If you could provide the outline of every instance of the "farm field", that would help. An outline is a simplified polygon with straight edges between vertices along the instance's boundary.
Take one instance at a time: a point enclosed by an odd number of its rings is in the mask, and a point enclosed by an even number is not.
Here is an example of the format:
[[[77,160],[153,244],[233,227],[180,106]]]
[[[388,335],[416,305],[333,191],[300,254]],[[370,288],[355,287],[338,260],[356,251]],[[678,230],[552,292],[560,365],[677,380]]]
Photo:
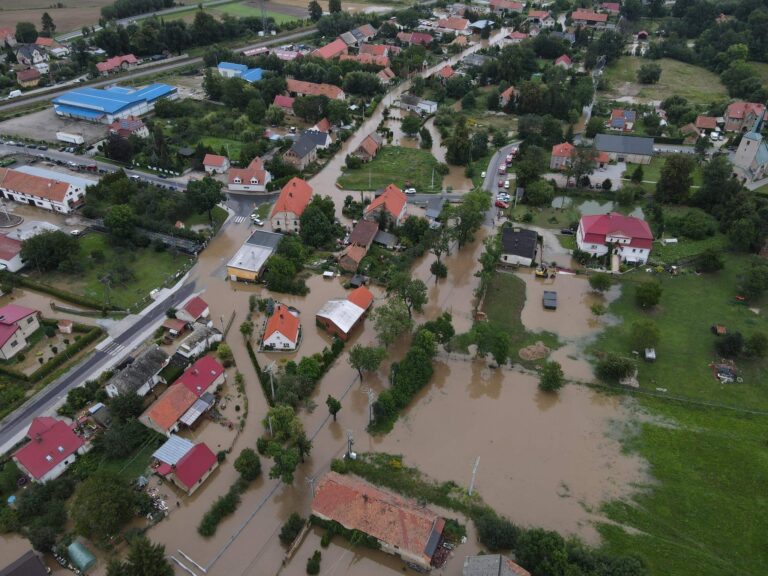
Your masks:
[[[642,100],[662,100],[673,95],[681,96],[696,104],[708,104],[713,101],[728,98],[727,92],[716,74],[697,66],[666,58],[655,61],[663,68],[659,83],[652,85],[638,84],[636,75],[641,65],[650,61],[637,57],[625,56],[606,69],[604,75],[609,84],[609,89],[601,94],[610,98],[625,96],[632,96]]]

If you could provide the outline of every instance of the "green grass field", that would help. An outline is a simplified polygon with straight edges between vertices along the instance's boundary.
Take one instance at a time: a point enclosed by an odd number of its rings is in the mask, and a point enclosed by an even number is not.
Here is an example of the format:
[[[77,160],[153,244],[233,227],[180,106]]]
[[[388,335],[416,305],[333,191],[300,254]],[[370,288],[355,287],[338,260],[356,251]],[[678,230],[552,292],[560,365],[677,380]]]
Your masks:
[[[666,58],[654,62],[662,66],[662,73],[659,83],[652,85],[644,85],[638,84],[636,75],[641,65],[650,61],[638,57],[624,56],[605,70],[604,77],[610,85],[609,92],[613,94],[620,90],[622,83],[629,82],[634,85],[630,87],[633,96],[638,88],[637,97],[645,99],[662,100],[673,95],[681,96],[696,104],[708,104],[714,101],[728,98],[727,92],[717,75],[703,68]]]
[[[223,151],[228,152],[224,155],[234,159],[238,159],[244,143],[238,140],[224,138],[207,136],[199,139],[198,143],[214,148],[217,154]]]
[[[621,324],[607,329],[592,346],[596,350],[630,354],[629,328],[636,319],[647,317],[658,323],[661,333],[656,362],[639,364],[640,389],[655,391],[658,387],[683,400],[665,400],[638,396],[641,408],[648,412],[638,436],[627,440],[626,449],[640,453],[649,463],[653,481],[629,501],[613,502],[603,507],[609,518],[618,524],[600,526],[606,550],[638,553],[647,562],[653,575],[714,576],[725,571],[753,575],[768,573],[768,550],[759,543],[768,528],[768,517],[754,512],[767,506],[763,487],[768,480],[765,439],[768,435],[768,415],[758,415],[725,408],[768,411],[768,389],[765,376],[768,360],[736,360],[744,383],[721,385],[707,365],[716,359],[710,327],[715,322],[747,335],[757,331],[768,332],[768,320],[736,302],[738,275],[747,263],[746,257],[729,256],[725,270],[713,275],[657,276],[665,289],[659,307],[648,313],[634,305],[634,282],[645,278],[626,276],[622,296],[610,306],[610,312],[623,320]],[[684,399],[724,406],[711,408],[690,404]],[[766,301],[754,304],[761,311]],[[622,524],[633,532],[621,530]]]
[[[203,9],[206,11],[220,18],[225,14],[237,17],[261,17],[261,12],[260,8],[241,1],[235,1],[222,4]],[[187,10],[182,10],[178,12],[164,16],[163,20],[179,20],[192,21],[199,6],[192,6]],[[277,24],[298,20],[297,17],[281,13],[268,10],[267,17],[272,17]]]
[[[437,168],[438,162],[430,152],[425,150],[392,146],[385,146],[375,159],[358,169],[345,172],[337,183],[345,190],[376,190],[393,183],[403,189],[409,181],[419,193],[440,192],[442,185],[442,177],[435,169],[434,174],[434,191],[431,187],[433,168]]]
[[[90,233],[80,238],[82,272],[77,274],[48,273],[43,277],[38,277],[37,273],[31,274],[32,279],[55,286],[60,289],[100,301],[104,299],[104,284],[100,281],[118,263],[132,272],[133,278],[125,282],[112,281],[109,292],[110,302],[114,305],[126,308],[148,296],[151,290],[162,287],[167,278],[188,263],[188,258],[180,254],[174,257],[169,251],[157,252],[152,248],[119,248],[111,245],[106,235],[98,233]],[[100,251],[103,255],[102,262],[96,262],[90,255],[95,251]]]
[[[208,213],[202,213],[200,214],[196,214],[189,217],[184,221],[185,226],[188,228],[199,225],[209,225]],[[227,211],[217,205],[212,211],[215,229],[219,230],[226,219],[228,215]]]
[[[526,291],[524,281],[511,273],[496,272],[489,283],[481,309],[486,315],[489,323],[497,329],[506,332],[510,338],[510,353],[513,362],[519,362],[523,364],[535,365],[543,361],[525,362],[519,357],[518,352],[521,348],[541,341],[551,349],[559,348],[559,342],[556,335],[548,332],[533,332],[526,330],[521,320],[521,313],[526,300]],[[454,345],[458,349],[466,352],[468,346],[473,343],[474,335],[470,332],[458,335],[454,340]]]

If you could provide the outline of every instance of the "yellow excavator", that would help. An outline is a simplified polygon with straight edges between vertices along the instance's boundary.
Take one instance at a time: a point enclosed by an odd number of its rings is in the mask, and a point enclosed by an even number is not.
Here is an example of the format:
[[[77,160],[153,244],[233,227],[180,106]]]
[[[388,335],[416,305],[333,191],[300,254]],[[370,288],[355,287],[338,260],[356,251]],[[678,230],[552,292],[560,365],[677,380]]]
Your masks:
[[[545,265],[543,259],[543,240],[542,236],[538,236],[538,243],[539,247],[540,261],[539,266],[535,270],[535,276],[541,278],[548,278],[548,269]]]

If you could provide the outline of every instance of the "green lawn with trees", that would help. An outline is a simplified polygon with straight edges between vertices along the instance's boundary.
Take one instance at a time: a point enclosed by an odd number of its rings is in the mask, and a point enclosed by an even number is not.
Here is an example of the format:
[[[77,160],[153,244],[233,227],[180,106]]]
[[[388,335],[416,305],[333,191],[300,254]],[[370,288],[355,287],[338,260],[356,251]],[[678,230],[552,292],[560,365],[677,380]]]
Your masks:
[[[109,290],[109,300],[112,305],[123,307],[129,307],[146,297],[152,289],[161,287],[174,274],[188,265],[190,261],[189,257],[183,254],[174,254],[166,250],[158,251],[153,247],[144,248],[116,246],[110,242],[109,237],[100,233],[89,233],[79,239],[79,253],[76,258],[77,270],[70,272],[60,271],[30,272],[31,279],[46,284],[54,286],[61,290],[82,295],[100,302],[104,300],[105,283],[101,280],[108,277],[110,281]]]
[[[733,358],[743,383],[720,384],[709,364],[721,357],[714,346],[726,337],[712,335],[711,325],[723,324],[730,333],[741,332],[748,344],[756,333],[768,333],[768,322],[762,312],[756,314],[750,307],[762,311],[766,297],[756,297],[748,306],[734,299],[746,290],[738,288],[754,257],[727,255],[724,269],[713,274],[655,275],[662,289],[659,305],[642,310],[635,302],[636,284],[645,278],[626,276],[621,297],[608,309],[623,322],[606,330],[591,347],[594,352],[609,352],[632,358],[631,351],[651,339],[656,341],[656,362],[637,362],[640,387],[663,398],[636,396],[640,407],[654,416],[644,419],[637,434],[625,439],[625,448],[647,459],[652,480],[629,500],[605,504],[604,511],[615,524],[602,524],[599,528],[604,540],[604,549],[615,552],[631,550],[643,557],[653,574],[716,575],[726,569],[747,574],[762,574],[768,570],[768,556],[758,543],[768,527],[767,519],[753,511],[762,506],[761,487],[768,481],[768,468],[763,440],[768,432],[768,390],[763,386],[768,367],[763,350],[747,348]],[[768,283],[768,269],[762,273],[763,287]],[[664,399],[668,395],[680,400]]]
[[[338,180],[338,184],[344,189],[351,190],[377,190],[393,183],[404,190],[408,182],[420,193],[439,192],[442,188],[442,177],[440,164],[429,151],[395,146],[385,146],[373,160],[353,170],[346,170],[343,176]],[[434,174],[434,189],[432,183]]]
[[[728,95],[725,87],[717,75],[701,67],[668,58],[663,58],[655,62],[661,66],[662,70],[658,84],[639,84],[637,77],[637,73],[643,64],[648,64],[648,60],[632,56],[623,56],[613,64],[607,67],[603,76],[608,83],[610,92],[617,91],[622,83],[630,83],[635,85],[638,90],[637,97],[652,100],[663,100],[671,96],[680,96],[693,103],[705,105],[718,100],[726,99]]]

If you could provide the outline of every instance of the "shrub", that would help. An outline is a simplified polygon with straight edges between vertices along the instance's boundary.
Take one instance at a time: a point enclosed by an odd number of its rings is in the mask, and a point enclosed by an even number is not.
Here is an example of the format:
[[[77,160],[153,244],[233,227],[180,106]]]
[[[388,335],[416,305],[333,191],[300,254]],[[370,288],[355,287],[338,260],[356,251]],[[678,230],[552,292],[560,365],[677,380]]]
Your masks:
[[[595,371],[599,379],[610,382],[617,382],[633,374],[635,369],[635,364],[631,359],[619,356],[612,353],[609,353],[597,363]]]
[[[702,211],[698,210],[689,210],[686,214],[670,216],[665,217],[665,226],[667,230],[673,234],[680,235],[693,240],[700,240],[714,235],[717,229],[717,223],[715,219]]]
[[[306,570],[307,574],[313,576],[319,574],[320,570],[321,554],[320,550],[316,550],[311,557],[307,560]]]
[[[279,536],[280,541],[284,546],[289,547],[295,540],[301,531],[306,521],[297,513],[292,513],[286,522],[282,526]]]
[[[761,332],[755,332],[746,339],[744,347],[744,352],[747,356],[757,358],[763,358],[768,351],[768,335]]]
[[[234,513],[240,501],[240,485],[236,483],[230,487],[229,491],[224,495],[216,499],[209,510],[204,515],[198,527],[198,533],[202,536],[209,537],[215,534],[218,525],[225,517]]]
[[[718,354],[726,358],[734,358],[741,354],[744,349],[744,338],[740,332],[731,332],[719,338],[715,341],[715,348]]]
[[[708,273],[712,273],[720,270],[724,268],[724,260],[720,251],[713,248],[709,248],[697,256],[695,262],[696,269],[701,272]]]
[[[611,279],[609,275],[605,273],[596,273],[589,276],[589,281],[590,287],[594,290],[598,292],[603,292],[609,289],[611,285]]]
[[[544,364],[540,377],[539,385],[538,386],[540,390],[550,392],[559,390],[565,383],[564,375],[560,363],[553,361],[549,361]]]
[[[475,517],[474,520],[478,533],[478,537],[481,543],[491,551],[507,550],[515,548],[519,532],[519,528],[506,518],[499,516],[494,512],[490,510]]]
[[[435,260],[430,267],[430,272],[438,278],[447,278],[447,266],[443,263]]]
[[[660,331],[655,322],[649,319],[641,319],[632,323],[631,330],[631,340],[633,347],[637,350],[642,350],[655,347],[658,343],[660,336]]]
[[[254,480],[261,474],[261,463],[259,457],[254,450],[245,447],[235,461],[234,466],[240,475],[242,479],[249,482]]]
[[[637,305],[643,308],[650,308],[655,306],[659,303],[663,289],[659,282],[649,281],[638,284],[635,291],[635,298]]]

